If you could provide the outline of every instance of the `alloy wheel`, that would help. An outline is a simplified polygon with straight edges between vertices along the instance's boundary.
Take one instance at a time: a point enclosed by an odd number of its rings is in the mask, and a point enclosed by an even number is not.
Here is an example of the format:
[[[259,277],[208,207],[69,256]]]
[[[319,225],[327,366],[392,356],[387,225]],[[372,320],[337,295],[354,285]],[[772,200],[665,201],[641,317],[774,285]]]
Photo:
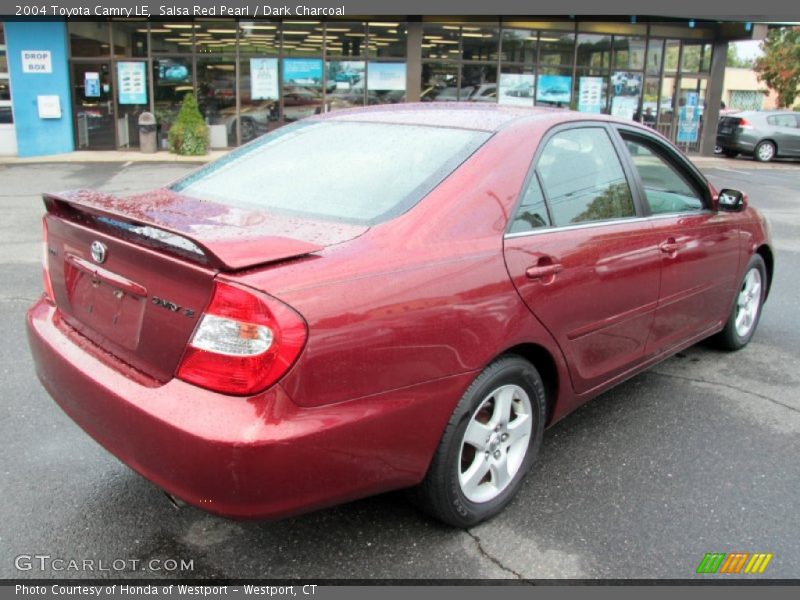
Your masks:
[[[762,281],[761,274],[757,268],[751,268],[745,277],[741,288],[737,298],[737,310],[735,320],[735,328],[738,335],[743,338],[749,334],[755,323],[761,300],[761,295]]]
[[[504,385],[491,392],[481,403],[470,419],[461,442],[458,478],[461,490],[467,499],[476,503],[489,502],[502,493],[510,484],[522,466],[529,446],[533,420],[530,398],[524,389],[517,385]]]

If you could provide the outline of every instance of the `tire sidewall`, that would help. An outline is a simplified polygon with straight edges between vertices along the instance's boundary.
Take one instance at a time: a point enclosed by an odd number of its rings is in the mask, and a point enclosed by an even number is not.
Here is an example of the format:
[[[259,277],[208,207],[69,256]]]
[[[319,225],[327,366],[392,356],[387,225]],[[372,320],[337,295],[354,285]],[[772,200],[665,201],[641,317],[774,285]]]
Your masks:
[[[523,482],[525,475],[530,469],[541,446],[546,412],[544,391],[541,379],[535,368],[523,359],[514,357],[499,360],[481,375],[489,375],[469,389],[457,406],[452,419],[459,424],[448,433],[449,439],[443,441],[447,448],[444,457],[445,478],[447,501],[454,514],[455,519],[467,526],[473,525],[498,513],[510,502]],[[474,413],[493,390],[508,384],[518,385],[524,389],[530,399],[533,422],[530,441],[524,460],[511,482],[496,498],[484,503],[474,503],[464,496],[459,481],[459,470],[461,446],[465,430]]]

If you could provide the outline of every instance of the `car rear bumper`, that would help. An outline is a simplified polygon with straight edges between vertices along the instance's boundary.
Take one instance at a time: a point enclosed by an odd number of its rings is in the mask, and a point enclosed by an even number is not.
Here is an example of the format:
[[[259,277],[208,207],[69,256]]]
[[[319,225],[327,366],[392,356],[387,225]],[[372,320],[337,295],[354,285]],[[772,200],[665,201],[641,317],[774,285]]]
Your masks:
[[[716,138],[716,145],[721,147],[726,150],[731,150],[739,152],[748,153],[753,151],[757,140],[746,135],[746,134],[733,132],[732,134],[718,134]]]
[[[457,399],[473,375],[459,376],[367,398],[316,408],[300,408],[292,402],[278,384],[258,396],[248,398],[232,397],[205,390],[174,378],[161,386],[138,381],[100,358],[98,348],[59,322],[55,308],[41,299],[29,310],[27,322],[29,342],[40,381],[64,411],[93,438],[129,466],[171,494],[202,509],[225,516],[243,518],[278,518],[414,484],[422,479],[453,405],[441,400],[448,395]]]

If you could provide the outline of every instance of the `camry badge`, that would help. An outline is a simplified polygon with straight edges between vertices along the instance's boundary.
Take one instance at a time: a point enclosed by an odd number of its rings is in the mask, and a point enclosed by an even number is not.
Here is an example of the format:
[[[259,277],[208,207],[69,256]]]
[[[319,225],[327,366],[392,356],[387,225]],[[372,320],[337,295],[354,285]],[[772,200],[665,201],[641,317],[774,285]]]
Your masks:
[[[106,259],[107,253],[107,249],[106,245],[101,242],[97,241],[93,241],[91,245],[91,255],[93,259],[96,263],[104,263]]]

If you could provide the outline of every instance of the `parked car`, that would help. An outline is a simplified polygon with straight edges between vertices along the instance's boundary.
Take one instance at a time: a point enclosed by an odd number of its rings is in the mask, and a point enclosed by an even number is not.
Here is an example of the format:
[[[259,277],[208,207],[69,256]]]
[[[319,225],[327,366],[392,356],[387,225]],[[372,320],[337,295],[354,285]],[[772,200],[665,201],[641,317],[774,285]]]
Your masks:
[[[721,118],[718,125],[716,144],[726,156],[733,157],[739,154],[752,155],[757,161],[768,162],[779,157],[800,157],[800,115],[794,112],[782,111],[744,111]]]
[[[39,379],[64,411],[109,451],[170,494],[203,509],[229,517],[278,518],[394,489],[412,488],[416,503],[446,523],[465,528],[499,513],[519,489],[541,446],[544,429],[607,389],[709,336],[729,351],[744,347],[753,336],[772,281],[774,260],[766,221],[739,190],[716,191],[683,155],[650,128],[609,116],[466,103],[389,105],[322,114],[272,132],[165,188],[127,198],[89,190],[44,195],[44,294],[27,312],[28,337]]]

